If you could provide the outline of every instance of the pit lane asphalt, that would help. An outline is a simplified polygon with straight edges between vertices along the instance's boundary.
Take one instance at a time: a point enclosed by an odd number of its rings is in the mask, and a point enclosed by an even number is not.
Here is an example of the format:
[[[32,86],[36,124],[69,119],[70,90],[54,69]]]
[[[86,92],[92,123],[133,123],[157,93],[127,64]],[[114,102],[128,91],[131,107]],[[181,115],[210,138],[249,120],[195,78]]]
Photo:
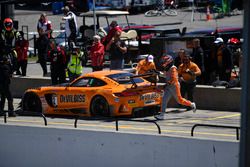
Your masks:
[[[167,108],[165,116],[165,120],[158,121],[152,116],[145,117],[141,118],[126,118],[125,122],[122,119],[118,121],[118,126],[119,132],[133,133],[142,134],[158,134],[158,130],[156,125],[151,121],[155,121],[159,126],[161,131],[161,135],[188,137],[191,137],[191,131],[192,127],[196,124],[202,124],[223,125],[239,127],[240,125],[240,113],[236,112],[222,111],[200,110],[198,109],[195,114],[191,111],[186,111],[185,109],[177,108]],[[77,122],[77,129],[85,130],[89,130],[106,131],[116,132],[116,122],[114,118],[102,118],[98,117],[92,118],[88,118],[80,118]],[[211,127],[196,127],[194,130],[194,136],[192,137],[199,138],[207,139],[230,140],[236,141],[236,129],[219,128]],[[2,124],[26,126],[33,126],[38,127],[45,126],[44,119],[40,116],[22,116],[20,115],[16,117],[7,117],[7,123],[4,123],[4,116],[0,117],[0,125]],[[75,118],[62,118],[46,116],[47,124],[46,128],[74,128]],[[14,99],[14,104],[16,110],[21,99]],[[147,121],[145,122],[141,122],[127,121],[132,120]]]

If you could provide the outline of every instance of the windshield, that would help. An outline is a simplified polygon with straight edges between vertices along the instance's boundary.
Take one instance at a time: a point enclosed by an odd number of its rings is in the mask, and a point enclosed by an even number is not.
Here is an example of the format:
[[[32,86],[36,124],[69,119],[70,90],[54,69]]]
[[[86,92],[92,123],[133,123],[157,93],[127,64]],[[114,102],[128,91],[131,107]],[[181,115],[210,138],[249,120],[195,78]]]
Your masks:
[[[108,75],[107,77],[115,81],[120,84],[133,84],[132,81],[133,79],[134,83],[141,83],[145,81],[141,78],[130,78],[131,76],[135,76],[131,73],[118,73],[116,74]]]

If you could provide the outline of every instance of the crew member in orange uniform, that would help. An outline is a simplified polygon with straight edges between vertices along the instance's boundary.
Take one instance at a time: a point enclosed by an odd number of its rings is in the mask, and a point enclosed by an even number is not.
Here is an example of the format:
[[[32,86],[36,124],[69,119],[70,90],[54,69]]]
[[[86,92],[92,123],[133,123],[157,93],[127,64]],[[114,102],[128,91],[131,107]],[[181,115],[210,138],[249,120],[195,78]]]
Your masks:
[[[165,83],[164,94],[162,100],[161,112],[160,114],[155,116],[155,118],[159,120],[163,120],[164,118],[165,111],[167,107],[167,105],[172,96],[173,96],[178,103],[182,105],[187,106],[192,108],[194,113],[196,111],[196,107],[195,103],[188,100],[187,100],[181,96],[180,89],[180,85],[178,75],[177,67],[175,66],[174,65],[172,56],[166,55],[162,57],[160,61],[160,64],[164,71],[163,73],[163,77],[165,78],[166,85]]]
[[[92,63],[92,67],[93,71],[101,71],[103,68],[104,57],[105,51],[104,46],[101,42],[100,40],[101,40],[100,36],[96,35],[93,38],[93,44],[91,48],[90,53]]]
[[[187,93],[187,99],[191,101],[193,101],[193,97],[194,89],[196,85],[196,77],[201,75],[201,71],[197,64],[196,64],[190,60],[192,58],[186,53],[183,57],[182,61],[184,62],[178,67],[178,72],[180,80],[181,88],[181,94],[184,98]],[[191,110],[191,107],[188,107],[187,110]]]
[[[154,59],[153,55],[148,55],[146,58],[140,61],[139,62],[136,68],[136,72],[137,76],[139,74],[144,74],[148,72],[152,72],[152,71],[156,70],[155,63],[154,64]],[[143,78],[151,82],[153,78],[151,77],[145,77]],[[156,79],[155,77],[154,81]]]

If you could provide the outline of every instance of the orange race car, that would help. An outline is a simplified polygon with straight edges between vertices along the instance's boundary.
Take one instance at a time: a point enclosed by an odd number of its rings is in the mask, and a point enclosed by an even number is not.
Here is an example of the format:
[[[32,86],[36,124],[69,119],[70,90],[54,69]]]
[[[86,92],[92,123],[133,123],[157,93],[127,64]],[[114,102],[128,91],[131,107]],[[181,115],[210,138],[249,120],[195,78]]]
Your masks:
[[[50,114],[55,115],[88,116],[140,116],[158,113],[160,110],[162,94],[163,94],[162,90],[156,85],[145,80],[141,77],[125,71],[111,70],[113,71],[101,71],[89,73],[82,76],[73,81],[73,82],[56,86],[46,86],[35,89],[28,89],[24,94],[22,100],[22,111],[29,112],[27,111],[42,113],[48,115]]]

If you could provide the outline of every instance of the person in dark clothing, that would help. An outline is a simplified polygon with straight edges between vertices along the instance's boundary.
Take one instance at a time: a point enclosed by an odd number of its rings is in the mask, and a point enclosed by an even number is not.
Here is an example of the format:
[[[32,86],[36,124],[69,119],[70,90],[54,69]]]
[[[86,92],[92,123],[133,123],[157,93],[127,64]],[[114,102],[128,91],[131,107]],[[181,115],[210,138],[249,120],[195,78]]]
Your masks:
[[[1,49],[4,53],[3,54],[11,59],[10,64],[11,62],[11,69],[13,73],[16,69],[17,63],[17,57],[16,53],[14,49],[15,47],[15,43],[17,39],[17,36],[18,32],[14,29],[13,24],[13,20],[10,18],[5,18],[3,22],[3,29],[1,31],[1,39],[3,43],[3,47],[2,45]]]
[[[66,68],[67,70],[66,58],[64,50],[58,46],[57,47],[55,42],[51,42],[51,51],[49,52],[49,56],[51,64],[50,69],[51,67],[51,77],[52,85],[60,84],[61,83],[65,83],[66,81]]]
[[[4,115],[4,111],[5,101],[7,97],[8,103],[8,111],[9,117],[13,117],[17,115],[14,111],[13,100],[12,95],[10,89],[10,84],[11,80],[10,80],[14,68],[13,65],[14,60],[12,56],[14,55],[10,54],[10,48],[12,51],[13,46],[13,42],[15,38],[16,32],[14,32],[13,27],[13,23],[11,19],[7,17],[4,21],[4,28],[1,33],[0,38],[0,93],[1,97],[0,108],[0,115]]]
[[[5,101],[7,97],[8,103],[8,113],[9,117],[15,117],[16,115],[16,113],[14,111],[13,100],[12,95],[10,90],[10,86],[11,80],[10,80],[12,73],[11,66],[9,61],[11,60],[6,57],[7,56],[1,56],[0,63],[0,92],[1,96],[0,109],[1,115],[4,111]]]
[[[180,64],[182,64],[182,59],[185,54],[185,50],[183,49],[179,49],[179,50],[176,57],[175,57],[174,61],[174,65],[177,67],[179,67]]]
[[[39,35],[38,42],[37,40],[38,56],[38,60],[42,68],[43,72],[43,76],[46,76],[47,74],[47,57],[49,45],[49,41],[50,37],[52,31],[51,22],[47,20],[46,15],[47,14],[41,14],[39,21],[38,19],[37,27],[37,31]]]
[[[197,82],[197,84],[204,84],[203,73],[205,72],[204,57],[204,52],[201,46],[200,45],[200,40],[197,38],[196,37],[193,41],[193,49],[191,55],[192,59],[192,63],[193,61],[197,66],[198,64],[198,66],[201,71],[202,76],[201,74],[201,76],[197,76],[196,80]]]
[[[125,55],[127,52],[127,48],[125,44],[125,42],[120,39],[121,33],[120,31],[116,31],[116,33],[114,37],[110,40],[106,47],[106,50],[109,51],[110,55],[110,68],[111,70],[118,69],[123,69],[124,65],[124,59]]]
[[[219,37],[213,42],[216,44],[217,48],[216,57],[215,62],[216,60],[216,72],[219,77],[219,80],[224,81],[230,82],[231,74],[233,67],[232,53],[230,49],[225,45],[223,39]]]

